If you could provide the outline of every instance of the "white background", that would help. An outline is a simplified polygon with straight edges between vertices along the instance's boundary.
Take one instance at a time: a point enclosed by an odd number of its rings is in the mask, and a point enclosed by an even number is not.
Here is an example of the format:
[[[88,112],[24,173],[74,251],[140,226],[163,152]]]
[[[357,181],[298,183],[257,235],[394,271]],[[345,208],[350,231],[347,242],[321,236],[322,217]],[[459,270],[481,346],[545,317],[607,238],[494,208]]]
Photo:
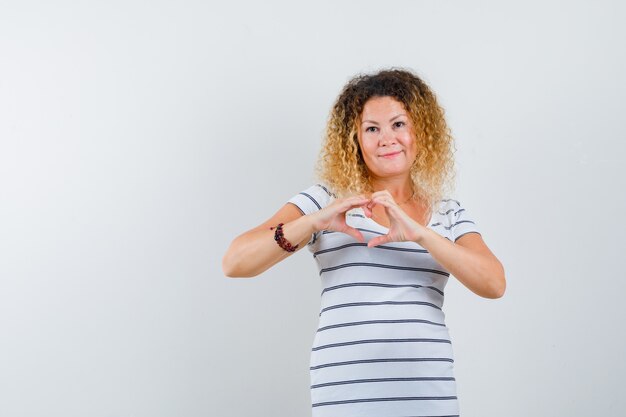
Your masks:
[[[499,301],[480,299],[451,278],[445,308],[455,350],[457,382],[463,417],[622,416],[626,405],[622,382],[626,369],[624,245],[625,175],[623,165],[626,131],[623,114],[626,95],[626,8],[621,1],[381,1],[237,2],[127,0],[123,1],[17,1],[0,4],[0,415],[81,417],[310,416],[308,363],[319,303],[319,278],[309,252],[303,251],[255,279],[225,279],[219,262],[231,239],[269,217],[290,197],[313,183],[313,168],[329,109],[344,83],[355,74],[392,66],[410,67],[425,78],[440,98],[457,143],[457,197],[472,213],[487,243],[506,266],[508,293]]]

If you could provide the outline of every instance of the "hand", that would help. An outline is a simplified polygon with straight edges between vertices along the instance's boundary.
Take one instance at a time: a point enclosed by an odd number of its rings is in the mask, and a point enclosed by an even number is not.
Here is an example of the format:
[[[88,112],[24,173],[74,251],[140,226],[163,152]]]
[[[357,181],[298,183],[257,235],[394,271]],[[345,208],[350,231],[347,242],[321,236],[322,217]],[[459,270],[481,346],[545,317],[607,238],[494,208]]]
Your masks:
[[[371,200],[364,211],[369,218],[375,205],[379,205],[383,206],[390,222],[389,230],[386,235],[375,237],[368,242],[368,247],[372,247],[390,242],[397,242],[410,241],[419,243],[427,229],[415,221],[404,212],[396,203],[391,195],[386,189],[372,194]]]
[[[366,203],[370,203],[370,199],[368,199],[363,196],[355,196],[336,200],[323,209],[309,215],[311,218],[315,231],[328,230],[344,233],[349,235],[361,242],[364,242],[364,238],[358,230],[347,225],[345,215],[346,212],[354,208],[363,207],[367,214],[370,211],[365,208]]]

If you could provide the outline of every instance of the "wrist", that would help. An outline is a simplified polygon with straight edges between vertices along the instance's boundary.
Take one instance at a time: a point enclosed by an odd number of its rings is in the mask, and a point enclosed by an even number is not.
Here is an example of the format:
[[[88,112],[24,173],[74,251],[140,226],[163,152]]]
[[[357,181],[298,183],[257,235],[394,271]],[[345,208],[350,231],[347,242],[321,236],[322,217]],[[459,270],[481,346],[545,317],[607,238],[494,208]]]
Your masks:
[[[300,219],[303,223],[309,233],[312,234],[316,233],[322,230],[322,228],[319,224],[319,222],[315,215],[316,215],[316,213],[312,213],[301,217]]]
[[[281,248],[287,252],[294,252],[299,248],[299,244],[293,245],[289,240],[284,237],[283,229],[284,223],[280,223],[275,227],[269,228],[274,231],[274,239],[280,248]]]
[[[421,227],[417,226],[415,230],[415,234],[416,238],[411,240],[423,247],[425,243],[429,240],[428,238],[430,233],[435,233],[433,230],[426,227]]]

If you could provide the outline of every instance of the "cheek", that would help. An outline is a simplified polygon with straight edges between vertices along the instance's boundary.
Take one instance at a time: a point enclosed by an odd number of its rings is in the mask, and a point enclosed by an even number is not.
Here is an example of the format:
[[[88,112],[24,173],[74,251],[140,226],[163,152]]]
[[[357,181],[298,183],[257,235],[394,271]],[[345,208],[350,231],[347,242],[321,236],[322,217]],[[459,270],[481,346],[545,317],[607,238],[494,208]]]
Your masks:
[[[365,159],[372,159],[376,151],[376,145],[366,139],[360,141],[360,145],[361,151],[362,154]]]
[[[414,157],[417,155],[417,151],[418,149],[416,140],[414,140],[414,138],[410,136],[408,136],[405,142],[405,146],[408,151],[409,154]]]
[[[417,141],[415,137],[412,133],[407,132],[407,134],[405,138],[407,148],[409,148],[415,150],[417,149]]]

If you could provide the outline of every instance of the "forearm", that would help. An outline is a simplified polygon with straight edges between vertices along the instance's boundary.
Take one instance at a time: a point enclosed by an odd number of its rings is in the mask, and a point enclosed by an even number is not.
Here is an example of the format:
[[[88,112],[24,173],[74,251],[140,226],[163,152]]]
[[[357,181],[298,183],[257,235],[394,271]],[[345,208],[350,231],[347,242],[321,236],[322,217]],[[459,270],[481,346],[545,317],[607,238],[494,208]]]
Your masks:
[[[427,229],[419,244],[427,250],[435,260],[469,289],[478,295],[488,298],[498,298],[503,295],[505,287],[504,269],[501,263],[491,253],[474,251],[446,239],[431,229]]]
[[[223,259],[222,266],[225,275],[232,277],[254,277],[294,253],[286,251],[279,246],[274,239],[274,231],[267,227],[252,230],[241,235],[232,242]],[[302,216],[283,225],[283,232],[284,238],[293,245],[298,245],[297,251],[306,245],[315,229],[309,216]]]

